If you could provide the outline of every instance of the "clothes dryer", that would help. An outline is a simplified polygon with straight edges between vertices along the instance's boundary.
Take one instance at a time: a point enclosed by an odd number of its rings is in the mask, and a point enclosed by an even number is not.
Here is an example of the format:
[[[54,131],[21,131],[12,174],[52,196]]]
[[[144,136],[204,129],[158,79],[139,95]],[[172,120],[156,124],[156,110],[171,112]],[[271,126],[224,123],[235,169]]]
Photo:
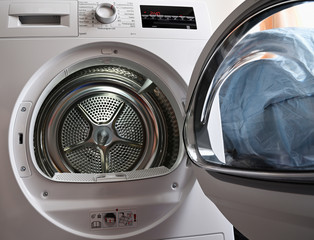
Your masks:
[[[132,238],[137,239],[232,239],[232,227],[209,201],[205,200],[195,180],[197,178],[204,192],[235,227],[251,239],[313,239],[313,134],[313,50],[312,1],[261,0],[243,2],[212,35],[205,3],[197,1],[151,2],[133,1],[98,3],[93,1],[1,2],[1,52],[1,72],[6,93],[1,94],[2,141],[9,139],[9,153],[4,144],[1,188],[5,194],[3,207],[6,217],[21,216],[3,224],[12,229],[36,229],[29,220],[41,221],[37,231],[28,233],[30,237],[48,235],[48,228],[52,238],[78,235],[83,238],[106,239]],[[5,234],[13,238],[22,234],[5,229]],[[9,154],[14,176],[8,172]],[[35,214],[35,208],[46,220]],[[33,207],[28,206],[21,192]],[[18,191],[14,177],[22,191]],[[9,126],[8,114],[12,114]]]

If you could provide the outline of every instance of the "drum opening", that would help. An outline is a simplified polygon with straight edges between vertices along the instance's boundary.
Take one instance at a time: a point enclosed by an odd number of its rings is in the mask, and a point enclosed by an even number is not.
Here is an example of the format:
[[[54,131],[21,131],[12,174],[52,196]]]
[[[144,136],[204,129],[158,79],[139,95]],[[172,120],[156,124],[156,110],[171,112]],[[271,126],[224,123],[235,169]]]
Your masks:
[[[163,167],[169,169],[173,167],[177,160],[179,149],[179,129],[175,113],[169,101],[163,92],[156,85],[139,73],[125,67],[104,65],[85,68],[74,73],[65,78],[49,93],[42,105],[36,119],[34,134],[34,148],[37,164],[40,169],[47,177],[52,178],[60,173],[83,174],[106,174],[128,172]]]

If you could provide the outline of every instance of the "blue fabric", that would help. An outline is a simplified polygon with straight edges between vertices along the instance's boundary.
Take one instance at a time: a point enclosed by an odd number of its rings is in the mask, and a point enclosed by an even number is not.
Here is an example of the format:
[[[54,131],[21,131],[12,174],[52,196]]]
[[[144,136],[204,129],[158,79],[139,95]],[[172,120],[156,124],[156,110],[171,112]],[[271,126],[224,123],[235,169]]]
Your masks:
[[[291,28],[283,28],[264,31],[248,35],[235,47],[226,59],[224,66],[232,65],[244,56],[254,55],[258,52],[263,54],[267,52],[273,54],[273,58],[254,60],[241,67],[231,74],[221,88],[219,95],[225,148],[227,164],[240,167],[251,168],[293,170],[305,170],[314,169],[314,53],[314,30]]]

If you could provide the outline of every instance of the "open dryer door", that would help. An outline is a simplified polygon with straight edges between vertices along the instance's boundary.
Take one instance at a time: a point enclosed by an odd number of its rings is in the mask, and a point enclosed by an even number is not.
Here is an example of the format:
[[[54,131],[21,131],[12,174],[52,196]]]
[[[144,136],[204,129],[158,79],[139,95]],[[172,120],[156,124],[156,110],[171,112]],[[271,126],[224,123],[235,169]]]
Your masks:
[[[185,126],[185,137],[188,154],[195,164],[195,172],[205,193],[218,207],[234,226],[250,239],[312,239],[314,235],[314,114],[314,27],[313,23],[314,1],[293,1],[263,0],[261,1],[246,1],[226,19],[207,44],[194,70],[191,81],[188,98],[189,104]]]

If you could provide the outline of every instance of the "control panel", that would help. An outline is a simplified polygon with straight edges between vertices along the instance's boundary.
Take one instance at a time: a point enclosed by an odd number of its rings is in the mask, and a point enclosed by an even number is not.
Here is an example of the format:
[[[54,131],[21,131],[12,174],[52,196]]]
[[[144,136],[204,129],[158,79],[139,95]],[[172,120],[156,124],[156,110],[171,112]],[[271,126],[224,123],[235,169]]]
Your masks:
[[[148,1],[128,1],[124,0],[103,2],[102,3],[92,0],[87,1],[78,1],[79,12],[79,37],[140,37],[163,38],[190,38],[198,38],[203,33],[202,28],[204,24],[208,27],[206,21],[202,24],[202,18],[196,14],[201,11],[200,5],[189,2],[189,4],[177,2],[178,5],[174,4],[168,5],[157,5]]]
[[[110,3],[103,3],[99,4],[95,2],[80,2],[79,7],[79,20],[80,28],[89,27],[95,27],[99,29],[131,28],[135,26],[136,10],[133,2],[117,2],[112,4]],[[196,21],[193,7],[167,6],[143,5],[135,6],[140,8],[141,16],[141,27],[146,28],[166,28],[189,29],[197,29]]]
[[[66,0],[58,2],[49,1],[33,2],[12,2],[8,1],[0,2],[0,37],[63,37],[96,38],[119,38],[186,39],[207,39],[210,34],[210,23],[209,16],[205,14],[203,10],[206,6],[205,2],[180,0],[171,2],[168,6],[163,0],[162,5],[158,5],[155,1],[149,0],[107,0],[103,1],[95,0]]]

